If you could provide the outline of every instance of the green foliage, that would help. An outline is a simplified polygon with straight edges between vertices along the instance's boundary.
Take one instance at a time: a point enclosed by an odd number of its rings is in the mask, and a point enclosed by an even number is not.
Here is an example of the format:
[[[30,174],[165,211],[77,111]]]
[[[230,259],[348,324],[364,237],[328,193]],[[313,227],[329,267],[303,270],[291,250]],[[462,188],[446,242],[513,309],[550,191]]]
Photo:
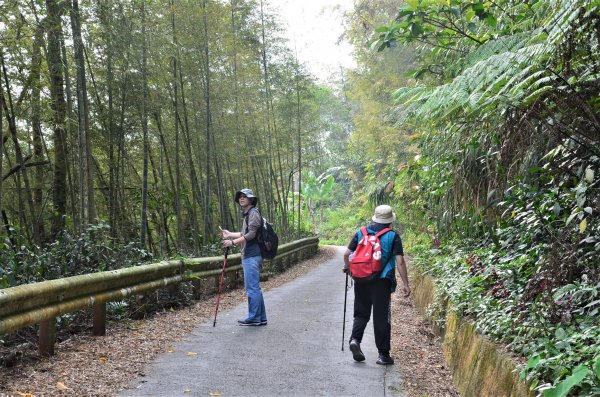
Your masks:
[[[394,29],[379,28],[379,43],[426,41],[432,48],[430,56],[423,56],[421,68],[437,72],[437,78],[424,79],[421,83],[400,87],[396,92],[397,107],[394,115],[399,128],[410,126],[420,131],[419,144],[424,163],[421,184],[429,190],[430,205],[441,231],[456,232],[456,227],[473,237],[471,227],[494,198],[494,193],[508,188],[515,178],[527,181],[537,175],[529,172],[548,151],[562,144],[582,156],[598,154],[594,147],[598,140],[596,135],[588,133],[583,125],[574,120],[581,116],[571,109],[583,107],[588,128],[598,129],[594,98],[597,91],[592,88],[599,68],[598,43],[593,27],[597,20],[597,5],[592,2],[560,1],[538,1],[528,6],[516,1],[488,2],[453,1],[449,2],[411,2],[399,12]],[[494,27],[488,23],[488,15],[498,15],[499,26]],[[454,32],[450,35],[442,29],[446,25],[453,25]],[[472,23],[477,23],[477,29],[466,29]],[[473,30],[484,40],[474,39]],[[426,26],[415,30],[414,24]],[[566,50],[570,45],[578,50]]]
[[[322,244],[329,244],[347,246],[353,235],[358,229],[362,225],[368,222],[369,214],[365,213],[363,206],[354,207],[349,205],[342,208],[336,209],[329,209],[325,211],[325,222],[323,223],[319,237]]]
[[[142,250],[134,243],[124,245],[117,242],[109,236],[109,227],[105,224],[101,223],[89,227],[78,238],[67,233],[63,233],[58,240],[43,247],[29,247],[24,244],[18,245],[17,241],[25,239],[19,239],[14,232],[9,236],[3,235],[2,249],[0,251],[0,287],[4,288],[18,285],[101,271],[107,271],[137,265],[152,258],[147,251]]]
[[[600,326],[596,321],[600,304],[600,282],[575,283],[566,286],[552,287],[551,281],[541,276],[539,255],[543,254],[544,248],[534,252],[498,249],[488,245],[465,247],[464,241],[459,245],[447,245],[439,250],[432,250],[422,247],[416,254],[414,264],[423,272],[430,274],[438,280],[438,302],[447,298],[453,301],[456,309],[461,314],[475,319],[478,331],[507,343],[515,353],[531,357],[522,370],[521,377],[532,381],[532,387],[539,386],[539,390],[550,394],[576,389],[580,396],[600,391],[600,379],[594,375],[594,369],[597,365],[600,336]],[[554,382],[553,392],[548,391]]]
[[[555,386],[550,389],[543,390],[544,397],[562,397],[567,396],[569,392],[573,387],[578,385],[585,379],[589,372],[589,369],[582,365],[580,365],[573,370],[573,373],[560,382]]]
[[[112,236],[124,244],[146,236],[143,246],[156,255],[197,255],[216,238],[217,225],[232,228],[240,220],[231,196],[240,187],[251,187],[261,199],[261,208],[283,233],[293,229],[287,221],[299,224],[285,206],[304,167],[320,161],[318,173],[331,166],[321,143],[343,141],[349,130],[341,121],[349,113],[327,88],[317,86],[316,80],[296,58],[271,7],[253,0],[193,2],[112,1],[80,2],[79,12],[87,65],[84,71],[75,64],[75,42],[70,24],[77,19],[68,2],[60,2],[59,28],[64,34],[64,51],[45,51],[45,25],[40,23],[49,11],[43,2],[0,1],[0,40],[3,45],[2,96],[6,101],[3,116],[2,196],[0,202],[3,211],[2,226],[21,229],[28,245],[47,241],[63,230],[52,230],[51,219],[67,219],[67,230],[74,236],[97,216],[110,224]],[[87,107],[76,110],[89,127],[83,141],[76,114],[60,115],[53,105],[59,103],[50,87],[51,55],[62,58],[55,63],[64,76],[65,99],[76,101],[78,92],[90,100]],[[65,156],[49,141],[59,128],[64,128]],[[57,215],[54,189],[67,195],[69,204]],[[147,216],[147,228],[141,229],[141,211]],[[88,92],[82,92],[82,77]],[[13,131],[15,140],[5,140]],[[67,168],[58,170],[63,159]]]
[[[600,103],[597,96],[600,73],[600,45],[597,33],[600,5],[592,0],[481,1],[477,0],[408,0],[395,14],[392,22],[375,29],[370,44],[377,52],[361,50],[351,98],[361,104],[361,115],[354,118],[356,130],[348,146],[352,159],[347,163],[356,205],[365,211],[382,202],[393,205],[417,266],[437,279],[441,290],[431,313],[440,314],[442,300],[450,298],[460,313],[474,319],[479,331],[508,345],[514,353],[531,358],[521,373],[541,395],[600,395],[598,371],[600,292],[600,185],[598,177],[600,170]],[[367,10],[384,10],[387,2],[361,1],[356,12],[358,21],[373,22]],[[381,94],[390,92],[396,102],[386,118],[376,116],[390,105]],[[341,231],[346,210],[327,215]],[[400,63],[414,68],[409,75],[396,69]],[[410,63],[400,53],[418,54]],[[381,81],[391,82],[397,81],[394,92]],[[354,25],[351,34],[360,36],[360,27]]]
[[[335,180],[332,174],[322,174],[316,177],[311,171],[304,179],[302,185],[302,196],[304,212],[308,222],[312,224],[315,231],[319,231],[324,219],[324,212],[327,206],[332,200],[332,195],[335,185]]]
[[[583,159],[564,149],[549,152],[541,166],[534,170],[538,183],[519,182],[509,187],[500,200],[492,200],[486,208],[487,215],[474,220],[468,227],[479,230],[474,240],[462,239],[457,246],[446,246],[441,257],[428,257],[432,253],[426,252],[417,257],[417,265],[437,277],[444,296],[450,297],[462,313],[474,318],[479,331],[507,343],[515,353],[538,358],[529,362],[521,374],[536,386],[543,383],[539,390],[553,382],[555,392],[598,390],[600,385],[592,378],[592,362],[599,348],[600,332],[597,320],[600,309],[600,273],[596,261],[600,253],[598,212],[596,206],[600,193],[595,176],[598,165],[594,157]],[[580,379],[582,373],[573,369],[583,362],[591,371]],[[570,169],[573,173],[565,175],[554,168],[553,163],[560,163],[563,169]]]

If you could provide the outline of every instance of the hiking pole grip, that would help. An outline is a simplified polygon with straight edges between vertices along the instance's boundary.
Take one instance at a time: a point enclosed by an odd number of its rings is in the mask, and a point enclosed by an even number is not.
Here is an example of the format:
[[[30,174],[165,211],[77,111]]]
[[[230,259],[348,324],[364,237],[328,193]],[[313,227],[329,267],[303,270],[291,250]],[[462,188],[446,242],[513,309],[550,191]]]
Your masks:
[[[343,322],[342,343],[342,345],[341,350],[344,351],[345,337],[345,324],[346,312],[347,298],[348,284],[349,270],[346,271],[345,292],[344,307]]]
[[[227,264],[227,259],[229,248],[230,247],[226,247],[225,249],[224,258],[221,277],[218,291],[217,302],[215,310],[215,314],[213,323],[213,327],[217,326],[216,325],[216,321],[218,309],[219,308],[220,298],[225,269]]]

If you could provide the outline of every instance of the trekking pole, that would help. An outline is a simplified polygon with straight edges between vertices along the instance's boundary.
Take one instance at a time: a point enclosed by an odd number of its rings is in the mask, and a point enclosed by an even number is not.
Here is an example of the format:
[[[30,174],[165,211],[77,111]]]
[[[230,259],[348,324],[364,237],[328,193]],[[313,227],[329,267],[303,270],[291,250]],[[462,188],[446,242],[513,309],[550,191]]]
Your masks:
[[[347,270],[346,274],[345,291],[344,308],[343,323],[342,342],[342,346],[341,350],[344,351],[345,337],[345,329],[346,307],[347,301],[348,281],[348,271]]]
[[[220,298],[225,269],[227,264],[227,257],[229,249],[229,247],[228,246],[225,250],[223,267],[219,286],[217,301],[215,312],[214,320],[213,323],[213,327],[217,326],[216,325],[217,314],[220,301]]]

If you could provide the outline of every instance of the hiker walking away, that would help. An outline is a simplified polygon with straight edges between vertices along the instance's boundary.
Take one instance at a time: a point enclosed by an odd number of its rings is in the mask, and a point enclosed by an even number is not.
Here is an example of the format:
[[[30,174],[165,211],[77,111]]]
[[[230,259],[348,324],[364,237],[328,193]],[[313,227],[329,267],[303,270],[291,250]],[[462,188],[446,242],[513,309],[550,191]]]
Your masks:
[[[241,245],[242,264],[244,275],[244,284],[248,299],[248,314],[246,318],[238,320],[238,323],[243,326],[259,326],[267,324],[267,319],[264,301],[262,291],[260,285],[260,273],[263,260],[258,242],[256,238],[262,224],[262,219],[260,214],[256,207],[258,200],[251,189],[246,188],[236,192],[234,200],[241,208],[243,216],[242,232],[231,232],[227,230],[222,230],[223,244],[225,248],[235,245]]]
[[[401,279],[403,296],[408,297],[411,293],[401,239],[397,233],[388,228],[396,218],[395,214],[389,205],[381,205],[376,208],[372,219],[373,223],[358,231],[349,244],[344,254],[344,272],[351,271],[354,281],[354,318],[352,332],[350,338],[349,346],[355,361],[364,361],[365,357],[360,347],[364,332],[373,308],[373,322],[375,341],[379,355],[376,363],[382,365],[394,364],[394,359],[390,356],[391,340],[391,293],[395,291],[397,284],[395,274],[396,267]],[[359,244],[366,245],[372,243],[375,251],[371,251],[373,258],[380,257],[380,269],[367,277],[358,278],[356,274],[363,273],[357,267],[358,260],[351,265],[351,261],[355,260],[356,255],[351,260],[351,255],[365,252]],[[368,235],[364,236],[364,230]]]

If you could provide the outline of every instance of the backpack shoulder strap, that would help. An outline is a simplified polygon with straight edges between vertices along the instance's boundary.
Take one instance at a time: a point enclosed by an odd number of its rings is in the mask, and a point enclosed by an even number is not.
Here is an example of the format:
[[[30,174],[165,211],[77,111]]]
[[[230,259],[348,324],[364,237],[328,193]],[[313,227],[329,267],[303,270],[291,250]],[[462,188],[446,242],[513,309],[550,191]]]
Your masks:
[[[246,222],[248,228],[248,220],[250,212],[250,211],[255,210],[257,211],[261,220],[261,228],[265,227],[265,223],[266,221],[262,216],[259,209],[256,207],[252,207],[243,217],[247,219]]]
[[[248,210],[248,211],[244,216],[244,218],[248,218],[250,214],[250,211],[255,210],[256,210],[261,218],[262,220],[262,215],[261,215],[259,210],[257,209],[259,208],[253,207]]]
[[[381,236],[386,233],[390,231],[391,231],[393,230],[389,228],[385,228],[383,229],[374,236],[378,238]]]
[[[368,235],[368,231],[366,227],[367,226],[362,226],[357,232],[357,238],[359,243],[365,235]]]
[[[260,217],[260,211],[255,207],[251,207],[244,216],[244,218],[246,221],[246,233],[248,233],[248,229],[249,227],[248,222],[249,224],[249,219],[250,211],[254,210],[258,211]],[[261,215],[261,227],[263,226],[263,222],[262,217]]]
[[[262,215],[257,207],[252,207],[252,209],[256,210],[256,211],[259,215],[261,222],[261,228],[267,227],[266,226],[266,220]]]

